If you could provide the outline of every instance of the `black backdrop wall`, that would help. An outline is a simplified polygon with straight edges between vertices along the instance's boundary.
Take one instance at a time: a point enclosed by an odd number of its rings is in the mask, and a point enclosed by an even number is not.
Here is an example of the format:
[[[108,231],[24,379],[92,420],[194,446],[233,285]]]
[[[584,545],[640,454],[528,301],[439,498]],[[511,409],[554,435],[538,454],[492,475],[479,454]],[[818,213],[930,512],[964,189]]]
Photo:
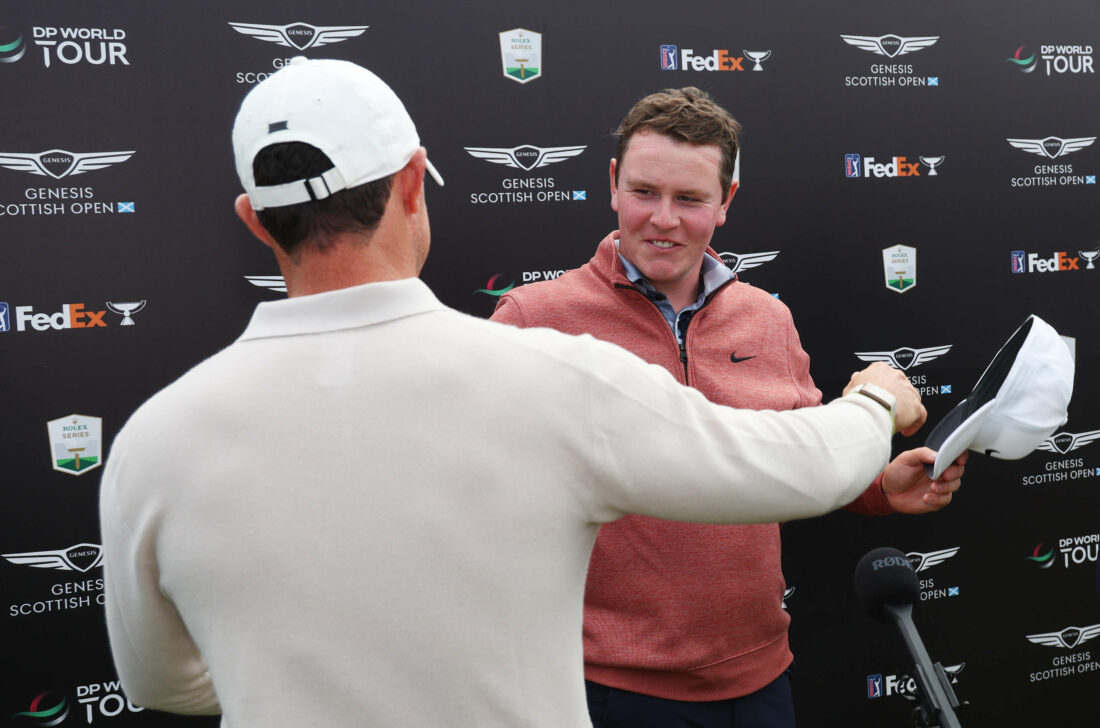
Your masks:
[[[232,117],[244,92],[295,54],[349,59],[372,68],[402,95],[447,186],[427,189],[435,236],[424,278],[448,305],[487,317],[501,291],[578,266],[614,225],[606,180],[614,127],[635,99],[660,87],[694,85],[707,89],[743,121],[742,187],[714,244],[747,281],[777,295],[792,309],[819,386],[831,397],[867,358],[888,357],[923,390],[933,423],[969,391],[994,351],[1031,312],[1045,318],[1076,348],[1077,376],[1069,422],[1043,449],[1015,463],[975,457],[954,505],[935,516],[868,519],[844,513],[784,526],[798,709],[803,727],[909,725],[912,665],[892,628],[871,623],[855,604],[850,576],[859,557],[874,546],[894,545],[921,564],[922,596],[914,614],[932,653],[954,676],[966,726],[1096,725],[1100,611],[1093,577],[1100,539],[1100,400],[1094,380],[1100,361],[1096,207],[1100,120],[1094,44],[1100,42],[1100,4],[1092,0],[929,2],[598,3],[284,2],[230,1],[205,5],[59,1],[7,5],[0,20],[0,79],[5,111],[0,130],[0,432],[3,461],[0,522],[4,663],[0,716],[13,725],[172,725],[189,720],[135,709],[118,688],[103,630],[97,487],[110,443],[130,412],[148,396],[237,336],[257,302],[276,298],[274,261],[232,215],[238,187],[228,142]],[[204,456],[181,440],[178,459]]]

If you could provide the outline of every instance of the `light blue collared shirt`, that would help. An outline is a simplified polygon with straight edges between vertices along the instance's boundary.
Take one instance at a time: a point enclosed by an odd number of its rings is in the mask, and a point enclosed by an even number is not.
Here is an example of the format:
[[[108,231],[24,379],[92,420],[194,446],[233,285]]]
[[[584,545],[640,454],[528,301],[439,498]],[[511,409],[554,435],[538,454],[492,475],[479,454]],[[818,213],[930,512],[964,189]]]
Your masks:
[[[684,344],[684,335],[690,315],[684,319],[683,327],[680,322],[684,314],[698,310],[703,304],[707,296],[735,277],[732,271],[725,265],[709,255],[704,255],[700,272],[702,283],[702,290],[697,300],[679,312],[675,311],[667,296],[657,290],[635,265],[619,252],[619,258],[623,265],[626,275],[637,288],[658,307],[672,330],[679,344]]]

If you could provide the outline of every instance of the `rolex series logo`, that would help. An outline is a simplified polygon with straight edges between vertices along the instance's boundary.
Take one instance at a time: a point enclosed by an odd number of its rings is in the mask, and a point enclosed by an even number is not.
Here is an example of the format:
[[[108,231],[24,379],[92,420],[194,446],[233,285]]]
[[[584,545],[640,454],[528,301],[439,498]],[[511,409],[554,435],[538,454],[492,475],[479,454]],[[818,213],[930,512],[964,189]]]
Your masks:
[[[102,465],[101,451],[102,441],[102,419],[97,417],[73,414],[47,423],[52,454],[51,458],[53,469],[67,474],[79,476]]]
[[[230,22],[229,25],[240,33],[282,46],[303,50],[343,41],[363,34],[370,26],[315,26],[301,22],[284,25],[274,25],[239,23]]]

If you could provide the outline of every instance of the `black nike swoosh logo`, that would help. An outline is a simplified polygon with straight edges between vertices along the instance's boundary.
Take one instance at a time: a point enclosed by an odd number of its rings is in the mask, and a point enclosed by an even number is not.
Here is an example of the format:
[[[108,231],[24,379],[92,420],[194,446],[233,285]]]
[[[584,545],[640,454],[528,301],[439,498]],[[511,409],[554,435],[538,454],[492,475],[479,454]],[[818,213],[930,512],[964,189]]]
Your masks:
[[[755,355],[751,356],[743,357],[737,357],[735,352],[732,352],[730,358],[731,362],[737,363],[749,360],[755,358]]]
[[[998,450],[991,448],[989,448],[985,450],[985,455],[987,456],[991,456],[995,453],[999,455],[1000,454]]]

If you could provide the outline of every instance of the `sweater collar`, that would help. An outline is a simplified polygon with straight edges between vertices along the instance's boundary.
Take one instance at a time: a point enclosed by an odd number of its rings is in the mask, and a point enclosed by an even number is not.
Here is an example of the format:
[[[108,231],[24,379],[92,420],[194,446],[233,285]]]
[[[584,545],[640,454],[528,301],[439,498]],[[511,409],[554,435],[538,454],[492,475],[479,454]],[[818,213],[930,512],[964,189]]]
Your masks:
[[[326,332],[372,325],[430,311],[447,309],[424,283],[415,277],[401,280],[372,283],[315,294],[262,303],[258,305],[247,327],[239,340],[245,340]]]

